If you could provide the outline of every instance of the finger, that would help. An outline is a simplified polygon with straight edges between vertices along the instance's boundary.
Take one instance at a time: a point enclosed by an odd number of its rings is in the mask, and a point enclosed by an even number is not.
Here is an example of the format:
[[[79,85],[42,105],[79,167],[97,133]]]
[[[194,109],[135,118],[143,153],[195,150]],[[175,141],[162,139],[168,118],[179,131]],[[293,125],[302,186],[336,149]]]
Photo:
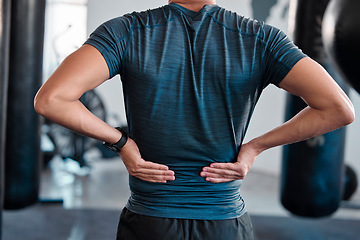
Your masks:
[[[152,176],[173,176],[176,174],[171,170],[162,170],[154,169],[142,168],[138,168],[135,172],[141,174]]]
[[[228,175],[231,175],[229,176],[236,175],[238,174],[238,170],[233,169],[229,170],[225,169],[220,169],[208,167],[207,167],[203,168],[203,169],[202,173],[206,174],[210,173],[209,174]]]
[[[202,172],[199,174],[204,177],[216,178],[243,179],[248,171],[245,171],[238,165],[231,163],[227,163],[228,166],[224,166],[224,164],[222,164],[215,166],[208,167],[204,167]],[[216,168],[219,166],[221,168]]]
[[[137,166],[139,167],[135,170],[128,173],[132,174],[131,175],[141,179],[145,181],[156,182],[162,182],[171,181],[175,180],[175,173],[171,170],[162,170],[150,168],[144,168],[142,164],[141,166]],[[149,167],[149,163],[145,166]],[[150,167],[153,167],[152,163]]]
[[[211,173],[207,172],[204,172],[200,173],[201,176],[206,178],[207,180],[208,178],[215,179],[229,179],[230,181],[238,179],[244,179],[245,177],[245,175],[241,175],[238,173],[225,174]]]
[[[174,171],[170,170],[169,170],[168,166],[148,161],[144,161],[139,167],[139,170],[137,171],[141,171],[147,174],[154,175],[175,175]]]
[[[234,163],[212,163],[209,168],[222,169],[235,170],[237,169],[237,165]]]
[[[152,182],[157,182],[166,183],[167,181],[171,181],[175,180],[175,178],[174,176],[166,175],[150,175],[142,173],[136,173],[138,174],[134,174],[133,176],[145,181]]]
[[[144,168],[154,169],[163,170],[167,170],[169,169],[168,166],[161,164],[156,163],[149,161],[145,161],[140,165]]]
[[[206,172],[202,172],[199,174],[203,177],[216,178],[233,178],[237,175],[233,174],[228,174],[216,173]]]

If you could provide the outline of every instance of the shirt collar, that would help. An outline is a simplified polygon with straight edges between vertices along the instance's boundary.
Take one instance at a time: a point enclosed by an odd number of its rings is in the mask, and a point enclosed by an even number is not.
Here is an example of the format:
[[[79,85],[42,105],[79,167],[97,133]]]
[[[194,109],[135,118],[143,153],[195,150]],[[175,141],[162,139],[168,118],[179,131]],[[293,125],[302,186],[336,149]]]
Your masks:
[[[212,12],[218,9],[220,7],[217,5],[205,5],[198,11],[193,11],[180,5],[176,3],[169,3],[169,6],[175,7],[177,8],[184,13],[192,17],[195,17],[203,12]]]

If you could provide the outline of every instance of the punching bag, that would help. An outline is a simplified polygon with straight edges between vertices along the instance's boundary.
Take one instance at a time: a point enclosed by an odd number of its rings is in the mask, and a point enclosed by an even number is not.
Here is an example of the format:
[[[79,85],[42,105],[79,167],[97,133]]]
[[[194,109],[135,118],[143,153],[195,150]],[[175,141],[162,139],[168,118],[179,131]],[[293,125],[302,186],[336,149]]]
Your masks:
[[[324,44],[325,50],[334,64],[343,74],[345,80],[360,94],[360,70],[359,66],[360,62],[359,58],[360,52],[359,41],[360,43],[360,23],[357,18],[360,10],[360,1],[356,0],[332,0],[329,4],[325,12],[324,16],[322,32],[322,37]],[[346,166],[344,192],[343,199],[348,201],[356,190],[357,186],[357,178],[356,173],[350,166]]]
[[[8,53],[9,45],[10,8],[10,0],[0,0],[0,63],[0,240],[2,235],[2,217],[3,195],[3,184],[4,168],[5,146],[6,114],[6,110],[8,78],[8,71],[9,51]]]
[[[356,173],[352,167],[348,165],[345,165],[344,187],[344,189],[342,199],[348,202],[356,191],[358,184],[357,176]]]
[[[359,58],[360,54],[360,21],[357,19],[360,11],[360,0],[332,0],[327,7],[324,17],[322,33],[324,45],[326,51],[334,63],[344,75],[346,80],[351,84],[358,93],[360,93],[360,66],[359,68],[360,60]]]
[[[38,201],[39,189],[40,165],[40,138],[39,117],[36,113],[33,106],[33,100],[36,93],[42,82],[43,33],[44,29],[45,0],[11,0],[10,50],[9,83],[8,89],[5,160],[5,190],[4,209],[19,209],[33,204]]]
[[[293,214],[306,217],[320,217],[327,216],[335,212],[338,208],[342,199],[345,140],[345,127],[335,131],[304,141],[284,146],[283,151],[282,172],[280,193],[282,205]],[[343,89],[346,93],[349,89],[348,86],[326,56],[322,41],[321,31],[322,25],[322,19],[329,0],[320,0],[316,1],[308,0],[291,0],[290,5],[290,20],[292,24],[290,29],[295,43],[310,57],[314,59],[324,67]],[[285,117],[287,121],[307,106],[301,98],[288,94],[287,99]]]

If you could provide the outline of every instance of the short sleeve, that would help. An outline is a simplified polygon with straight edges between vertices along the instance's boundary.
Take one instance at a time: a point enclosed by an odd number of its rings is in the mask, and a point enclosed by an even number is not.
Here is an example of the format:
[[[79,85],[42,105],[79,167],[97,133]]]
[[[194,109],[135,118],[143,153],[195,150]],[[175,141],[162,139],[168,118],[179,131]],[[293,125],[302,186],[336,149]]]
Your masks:
[[[277,85],[281,82],[297,62],[306,56],[289,38],[285,33],[278,29],[268,25],[264,25],[262,39],[264,46],[263,64],[264,76],[264,81],[263,85],[264,87],[271,83]]]
[[[90,36],[84,44],[88,44],[94,46],[103,56],[108,66],[111,78],[120,73],[124,56],[126,50],[126,46],[131,30],[131,23],[129,19],[125,17],[119,17],[108,21],[99,26]]]

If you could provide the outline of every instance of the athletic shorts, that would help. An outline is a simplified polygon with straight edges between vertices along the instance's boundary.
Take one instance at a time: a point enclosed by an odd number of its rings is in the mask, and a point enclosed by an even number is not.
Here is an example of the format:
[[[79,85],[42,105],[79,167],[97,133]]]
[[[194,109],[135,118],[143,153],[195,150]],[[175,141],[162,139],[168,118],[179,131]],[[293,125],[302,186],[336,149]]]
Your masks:
[[[254,240],[253,231],[250,216],[246,213],[237,219],[221,220],[192,220],[186,219],[164,218],[141,215],[132,212],[125,208],[121,213],[116,240]]]

